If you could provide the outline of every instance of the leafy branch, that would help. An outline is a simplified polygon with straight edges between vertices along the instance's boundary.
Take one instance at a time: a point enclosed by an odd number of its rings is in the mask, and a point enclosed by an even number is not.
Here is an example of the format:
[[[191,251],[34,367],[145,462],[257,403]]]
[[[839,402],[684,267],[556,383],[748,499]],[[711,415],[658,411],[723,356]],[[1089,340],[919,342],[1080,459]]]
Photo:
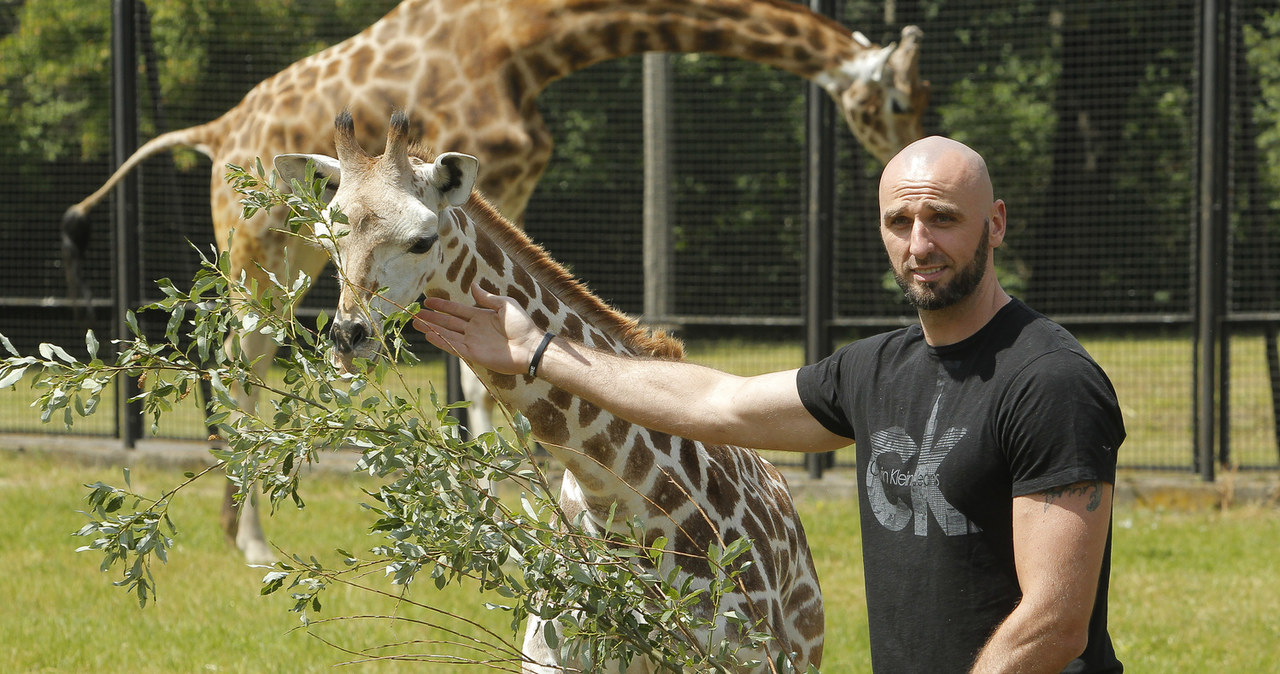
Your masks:
[[[0,334],[0,343],[11,355],[0,364],[0,387],[30,379],[42,418],[69,424],[96,411],[103,391],[119,376],[138,378],[142,392],[135,397],[156,425],[205,381],[211,390],[206,421],[221,441],[212,453],[217,462],[151,500],[126,485],[89,484],[87,523],[76,534],[93,539],[78,550],[100,552],[102,572],[119,568],[119,584],[145,605],[156,593],[153,559],[165,562],[179,530],[167,513],[171,503],[187,486],[211,474],[225,475],[238,485],[241,500],[259,493],[274,509],[287,501],[302,509],[303,468],[332,450],[359,452],[356,469],[375,479],[377,487],[362,491],[376,543],[360,554],[339,550],[343,565],[329,569],[313,555],[292,554],[273,565],[263,579],[262,595],[286,592],[304,627],[343,620],[410,620],[404,617],[360,616],[318,619],[326,590],[337,584],[396,598],[439,618],[425,619],[475,654],[471,662],[497,668],[517,668],[524,657],[513,638],[529,615],[542,618],[545,643],[590,668],[645,656],[669,670],[740,671],[746,652],[760,652],[770,639],[752,617],[718,609],[722,597],[736,588],[750,542],[746,539],[711,545],[707,560],[718,575],[712,582],[691,580],[663,539],[650,540],[639,521],[607,522],[598,534],[560,509],[550,481],[533,460],[527,420],[510,414],[511,435],[492,432],[469,440],[432,386],[424,391],[401,365],[417,362],[399,333],[418,307],[414,305],[385,318],[381,335],[388,356],[349,374],[336,371],[325,354],[324,314],[311,329],[293,318],[311,280],[302,275],[284,279],[263,272],[264,282],[232,274],[228,254],[205,255],[188,291],[161,279],[163,299],[139,311],[166,317],[163,336],[153,341],[130,313],[131,338],[114,342],[115,358],[104,358],[94,333],[86,334],[86,360],[52,344],[40,344],[37,356],[23,356]],[[246,196],[246,210],[287,207],[292,234],[322,246],[341,216],[324,206],[322,182],[294,183],[288,193],[277,189],[258,163],[256,176],[230,166],[230,179]],[[509,613],[511,634],[458,629],[461,619],[412,600],[404,590],[424,581],[442,590],[467,580],[498,600],[485,607]],[[343,651],[362,659],[443,660],[429,652],[433,641],[414,641]],[[271,363],[253,362],[231,335],[262,334],[281,349]],[[258,389],[270,394],[254,409],[240,409],[238,395]],[[732,634],[716,632],[713,625],[726,617]],[[783,655],[769,669],[791,671]],[[369,582],[378,573],[390,587]]]

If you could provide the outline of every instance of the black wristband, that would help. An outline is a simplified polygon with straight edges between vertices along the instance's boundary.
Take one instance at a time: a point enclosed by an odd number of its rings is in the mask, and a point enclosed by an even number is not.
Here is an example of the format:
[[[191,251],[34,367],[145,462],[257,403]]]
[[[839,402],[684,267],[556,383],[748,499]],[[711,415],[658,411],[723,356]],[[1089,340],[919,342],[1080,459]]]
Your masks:
[[[544,336],[539,345],[535,350],[528,368],[527,375],[532,378],[536,377],[537,369],[547,347],[554,337],[552,333],[548,332]]]

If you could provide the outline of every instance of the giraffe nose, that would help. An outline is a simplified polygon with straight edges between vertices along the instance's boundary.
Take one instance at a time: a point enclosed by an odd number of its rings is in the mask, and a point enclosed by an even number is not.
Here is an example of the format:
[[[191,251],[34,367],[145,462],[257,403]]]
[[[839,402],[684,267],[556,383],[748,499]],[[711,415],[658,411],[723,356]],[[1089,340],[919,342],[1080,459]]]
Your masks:
[[[352,353],[367,340],[367,330],[361,322],[352,320],[334,321],[330,328],[330,337],[338,351],[344,353]]]

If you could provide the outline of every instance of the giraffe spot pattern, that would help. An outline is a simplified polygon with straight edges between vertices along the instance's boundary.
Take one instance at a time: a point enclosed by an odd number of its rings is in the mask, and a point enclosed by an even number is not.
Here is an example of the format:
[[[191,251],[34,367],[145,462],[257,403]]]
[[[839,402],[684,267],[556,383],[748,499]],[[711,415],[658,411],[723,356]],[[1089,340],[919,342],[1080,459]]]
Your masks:
[[[568,339],[578,342],[584,341],[583,321],[575,315],[568,315],[565,319],[561,329],[561,334]]]
[[[544,289],[539,295],[547,310],[553,314],[559,314],[561,311],[561,304],[555,294]]]
[[[639,485],[649,476],[655,463],[654,456],[646,445],[644,434],[637,434],[632,446],[627,454],[622,478],[628,483],[634,485]]]
[[[505,296],[515,300],[518,305],[522,307],[526,307],[530,306],[530,300],[529,296],[519,289],[513,286],[508,286],[507,290],[504,293]]]
[[[517,375],[493,373],[489,376],[491,385],[498,389],[510,391],[515,389],[517,385]]]
[[[598,433],[582,442],[582,449],[587,456],[606,468],[612,466],[617,452],[617,446],[606,433]]]
[[[461,254],[456,257],[451,261],[446,269],[445,277],[450,283],[458,282],[460,272],[464,264],[471,260],[471,255],[464,249],[460,250]],[[457,247],[456,240],[450,240],[450,248]],[[463,289],[468,286],[464,284],[459,284]]]
[[[474,257],[470,257],[465,270],[459,281],[461,288],[469,289],[474,281],[478,273],[478,263]]]
[[[529,421],[533,434],[547,443],[564,444],[569,440],[569,432],[566,418],[564,413],[547,400],[538,400],[529,405],[525,415]]]
[[[524,291],[529,296],[537,296],[538,292],[538,288],[533,278],[523,267],[515,266],[512,271],[513,278],[516,285]]]
[[[607,424],[607,431],[609,435],[609,441],[616,445],[621,445],[630,434],[632,427],[631,423],[619,417],[616,417]]]
[[[591,425],[600,415],[602,411],[600,407],[588,401],[580,399],[578,401],[579,406],[578,425],[584,428]]]
[[[547,399],[558,408],[565,411],[569,410],[572,404],[575,399],[573,395],[559,388],[552,387],[547,395]]]
[[[549,330],[551,322],[547,314],[541,309],[536,309],[530,313],[530,317],[538,328],[545,331]]]

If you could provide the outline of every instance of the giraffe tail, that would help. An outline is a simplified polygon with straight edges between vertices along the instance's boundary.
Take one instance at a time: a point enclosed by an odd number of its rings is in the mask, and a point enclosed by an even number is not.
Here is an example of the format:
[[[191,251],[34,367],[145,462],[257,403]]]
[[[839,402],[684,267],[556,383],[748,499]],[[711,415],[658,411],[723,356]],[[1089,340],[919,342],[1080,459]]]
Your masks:
[[[61,249],[63,266],[69,298],[76,302],[75,307],[77,315],[83,318],[89,310],[92,293],[83,273],[84,256],[89,246],[92,227],[88,217],[90,210],[111,192],[118,182],[149,157],[175,147],[192,147],[212,158],[212,153],[205,139],[213,138],[209,123],[161,134],[138,148],[108,179],[98,190],[65,211],[61,225]]]

